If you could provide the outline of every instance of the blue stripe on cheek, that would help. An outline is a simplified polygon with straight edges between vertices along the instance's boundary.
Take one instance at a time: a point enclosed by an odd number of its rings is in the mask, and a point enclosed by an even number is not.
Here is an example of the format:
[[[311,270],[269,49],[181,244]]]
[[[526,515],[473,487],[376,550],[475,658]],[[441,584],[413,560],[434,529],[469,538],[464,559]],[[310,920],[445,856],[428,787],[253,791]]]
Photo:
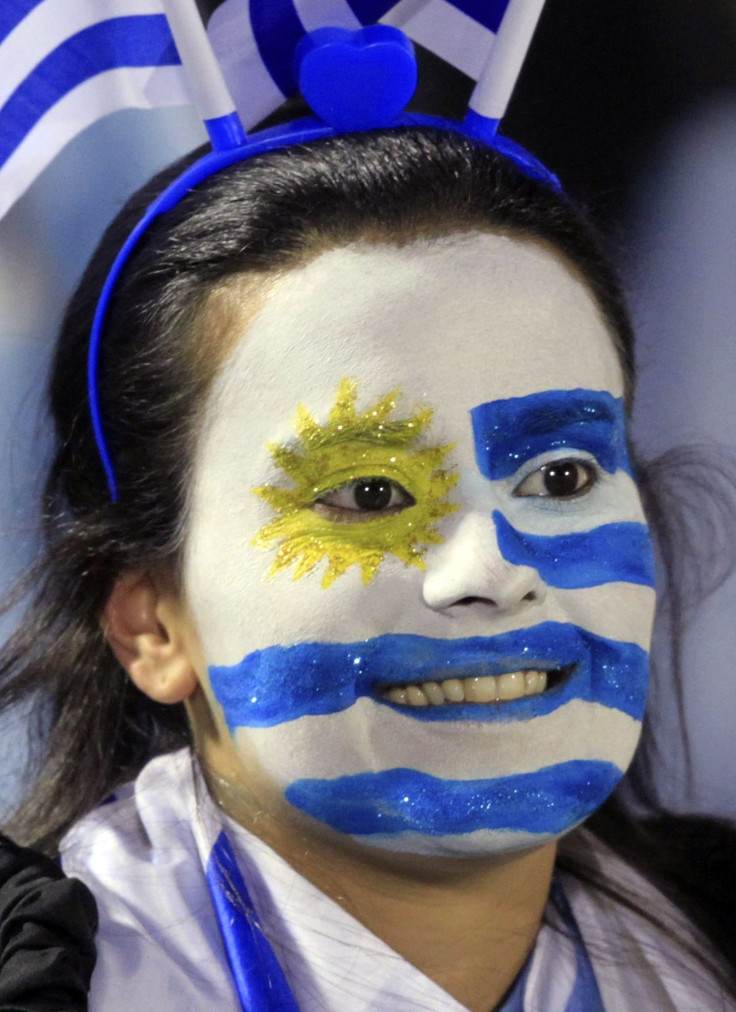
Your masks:
[[[398,834],[412,832],[433,836],[468,833],[478,830],[513,830],[544,834],[558,834],[584,819],[604,801],[624,774],[614,765],[603,761],[573,760],[530,773],[468,781],[444,780],[415,770],[403,768],[341,777],[333,780],[308,779],[296,781],[286,789],[285,798],[295,807],[340,832],[353,835]]]
[[[545,391],[523,397],[495,401],[480,405],[470,411],[478,467],[483,475],[490,480],[504,479],[513,475],[523,463],[543,453],[560,448],[584,450],[592,454],[606,471],[612,473],[619,469],[630,471],[626,440],[626,428],[623,400],[608,393],[578,389]]]
[[[517,531],[499,511],[493,511],[500,553],[508,562],[535,568],[548,586],[569,589],[577,589],[621,581],[653,587],[655,582],[654,561],[650,537],[645,524],[628,522],[606,524],[584,532],[550,536],[531,535]]]

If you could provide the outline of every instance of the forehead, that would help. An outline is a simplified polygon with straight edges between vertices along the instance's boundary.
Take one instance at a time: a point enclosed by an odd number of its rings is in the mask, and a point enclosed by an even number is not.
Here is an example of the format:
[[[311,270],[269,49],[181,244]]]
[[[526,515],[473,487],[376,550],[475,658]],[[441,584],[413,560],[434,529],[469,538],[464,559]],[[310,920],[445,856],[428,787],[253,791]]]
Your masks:
[[[396,384],[412,398],[425,398],[438,410],[444,404],[461,402],[465,409],[481,403],[547,389],[589,388],[623,394],[623,378],[608,329],[587,286],[549,249],[530,241],[492,234],[472,233],[397,246],[362,243],[323,253],[305,266],[290,271],[272,286],[258,315],[247,323],[218,379],[213,406],[238,402],[247,390],[248,412],[255,427],[249,434],[259,439],[258,422],[277,409],[289,416],[298,402],[309,401],[317,409],[345,376],[356,377],[366,397],[380,395]]]

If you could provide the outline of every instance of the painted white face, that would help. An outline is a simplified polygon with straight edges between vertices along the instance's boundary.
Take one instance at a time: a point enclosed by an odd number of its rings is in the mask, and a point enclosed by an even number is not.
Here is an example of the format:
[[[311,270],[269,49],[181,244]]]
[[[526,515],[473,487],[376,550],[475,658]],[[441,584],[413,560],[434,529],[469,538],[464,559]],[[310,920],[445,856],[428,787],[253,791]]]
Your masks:
[[[630,762],[641,728],[654,597],[651,551],[639,497],[628,465],[622,405],[622,377],[609,333],[586,286],[554,254],[531,242],[476,233],[399,247],[362,245],[328,252],[279,280],[215,381],[197,454],[184,586],[208,663],[211,686],[239,750],[255,760],[276,794],[323,825],[377,847],[440,855],[488,854],[545,842],[579,823],[607,797]]]

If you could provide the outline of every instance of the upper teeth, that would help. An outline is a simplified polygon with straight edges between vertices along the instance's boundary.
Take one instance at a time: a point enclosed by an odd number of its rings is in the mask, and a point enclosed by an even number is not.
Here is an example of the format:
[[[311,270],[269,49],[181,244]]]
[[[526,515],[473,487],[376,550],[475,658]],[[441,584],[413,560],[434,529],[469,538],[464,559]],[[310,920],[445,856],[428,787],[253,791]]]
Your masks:
[[[523,670],[496,676],[470,677],[462,679],[449,679],[442,681],[430,681],[391,687],[382,692],[383,698],[393,703],[417,707],[467,702],[480,703],[507,701],[542,693],[547,688],[547,671]]]

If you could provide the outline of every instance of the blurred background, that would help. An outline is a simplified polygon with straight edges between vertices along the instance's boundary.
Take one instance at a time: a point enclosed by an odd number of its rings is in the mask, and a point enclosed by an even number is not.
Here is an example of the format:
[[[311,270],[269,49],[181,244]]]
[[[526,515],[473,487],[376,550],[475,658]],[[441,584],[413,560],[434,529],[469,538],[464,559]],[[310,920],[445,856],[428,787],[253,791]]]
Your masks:
[[[736,362],[736,7],[726,0],[548,0],[502,131],[537,154],[561,178],[570,194],[584,203],[609,237],[626,281],[638,333],[639,382],[633,436],[642,457],[651,456],[685,442],[736,447],[736,414],[733,391]],[[50,442],[42,397],[55,331],[68,298],[107,223],[129,195],[153,173],[206,139],[194,113],[181,107],[161,110],[116,112],[91,127],[67,147],[0,224],[0,586],[4,589],[33,558],[38,539],[36,504]],[[736,815],[736,797],[727,772],[736,757],[736,678],[729,669],[736,652],[736,579],[734,575],[692,614],[683,643],[684,711],[691,748],[689,775],[676,726],[676,699],[667,689],[656,694],[654,718],[660,733],[659,789],[663,803],[675,809]],[[13,713],[0,722],[0,813],[22,790],[27,751],[24,713]],[[472,83],[427,56],[417,104],[434,113],[462,116]],[[16,616],[12,612],[0,621],[0,637],[7,635]]]

